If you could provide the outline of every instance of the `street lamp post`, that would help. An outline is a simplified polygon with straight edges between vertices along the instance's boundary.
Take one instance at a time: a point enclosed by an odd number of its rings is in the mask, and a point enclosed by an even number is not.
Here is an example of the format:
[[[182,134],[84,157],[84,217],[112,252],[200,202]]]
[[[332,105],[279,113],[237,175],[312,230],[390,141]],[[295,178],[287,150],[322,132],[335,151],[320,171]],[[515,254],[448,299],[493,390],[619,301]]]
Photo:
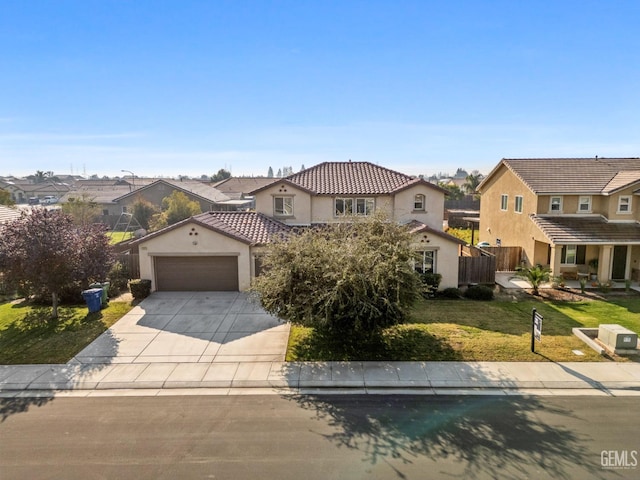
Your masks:
[[[131,174],[132,178],[132,185],[135,190],[135,174],[133,172],[126,170],[121,170],[121,172],[127,173]],[[131,192],[131,188],[130,186],[130,190]]]

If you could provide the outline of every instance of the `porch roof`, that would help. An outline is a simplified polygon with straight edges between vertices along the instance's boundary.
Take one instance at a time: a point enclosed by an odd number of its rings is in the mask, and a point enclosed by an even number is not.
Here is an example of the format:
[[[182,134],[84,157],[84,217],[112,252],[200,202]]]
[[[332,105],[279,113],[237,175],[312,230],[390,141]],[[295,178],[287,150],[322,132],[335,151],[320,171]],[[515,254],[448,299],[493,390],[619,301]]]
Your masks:
[[[580,217],[546,216],[530,215],[531,219],[534,223],[550,241],[553,244],[563,245],[572,244],[640,244],[640,222],[610,222],[602,217]]]

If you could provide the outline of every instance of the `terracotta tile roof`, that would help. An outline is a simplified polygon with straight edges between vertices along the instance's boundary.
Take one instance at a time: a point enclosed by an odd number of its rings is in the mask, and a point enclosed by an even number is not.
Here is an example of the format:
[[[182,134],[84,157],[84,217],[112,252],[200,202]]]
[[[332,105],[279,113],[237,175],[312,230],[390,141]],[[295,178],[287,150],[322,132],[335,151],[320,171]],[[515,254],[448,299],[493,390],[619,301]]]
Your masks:
[[[271,218],[259,213],[253,212],[222,212],[212,211],[194,216],[193,220],[246,243],[255,244],[266,244],[270,242],[274,236],[287,234],[291,231],[291,227]]]
[[[609,222],[602,217],[558,216],[544,216],[530,215],[532,220],[550,241],[554,244],[640,244],[640,222]]]
[[[413,220],[406,224],[409,229],[410,233],[414,234],[421,233],[428,233],[436,235],[455,243],[462,245],[467,243],[459,238],[442,231],[433,228],[417,220]]]
[[[549,158],[503,159],[500,163],[485,179],[479,187],[480,191],[500,166],[504,165],[517,176],[536,194],[560,193],[573,194],[605,194],[640,180],[637,174],[640,169],[640,158],[599,158]]]
[[[383,195],[393,193],[418,183],[423,183],[431,187],[445,192],[445,190],[424,180],[366,162],[325,162],[289,176],[281,180],[294,185],[302,189],[317,195]],[[251,192],[253,193],[261,190],[267,187],[262,187]]]

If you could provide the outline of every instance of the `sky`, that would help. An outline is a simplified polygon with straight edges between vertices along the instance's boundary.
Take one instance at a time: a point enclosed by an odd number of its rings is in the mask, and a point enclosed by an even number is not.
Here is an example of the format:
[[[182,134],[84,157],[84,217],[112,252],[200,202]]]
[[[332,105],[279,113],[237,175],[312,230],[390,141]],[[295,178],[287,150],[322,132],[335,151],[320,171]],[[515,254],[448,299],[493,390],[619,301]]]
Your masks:
[[[221,0],[1,0],[0,5],[0,175],[28,176],[39,170],[60,174],[123,176],[123,169],[140,176],[212,175],[223,167],[236,175],[266,176],[269,169],[309,167],[324,161],[367,161],[412,175],[453,174],[458,167],[487,174],[503,158],[544,157],[640,157],[640,2],[633,0],[481,1]]]

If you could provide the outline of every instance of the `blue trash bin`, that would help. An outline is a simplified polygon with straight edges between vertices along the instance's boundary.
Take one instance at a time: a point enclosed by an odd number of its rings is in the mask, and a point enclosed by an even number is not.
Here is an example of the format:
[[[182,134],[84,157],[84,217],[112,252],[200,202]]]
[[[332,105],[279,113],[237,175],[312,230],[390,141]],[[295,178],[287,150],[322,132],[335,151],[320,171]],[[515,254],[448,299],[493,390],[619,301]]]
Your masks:
[[[86,302],[90,313],[94,313],[101,310],[102,302],[101,304],[103,290],[100,288],[94,288],[85,290],[81,293]]]

